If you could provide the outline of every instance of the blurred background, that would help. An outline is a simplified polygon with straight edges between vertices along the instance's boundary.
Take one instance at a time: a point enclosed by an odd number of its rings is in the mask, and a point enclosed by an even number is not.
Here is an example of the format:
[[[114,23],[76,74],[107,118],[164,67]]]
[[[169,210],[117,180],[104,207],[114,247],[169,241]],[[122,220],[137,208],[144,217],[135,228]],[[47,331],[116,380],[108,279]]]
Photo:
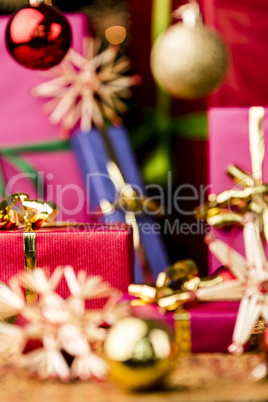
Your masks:
[[[75,0],[56,0],[52,3],[64,12],[83,12],[88,15],[94,34],[102,39],[104,44],[108,44],[107,37],[107,28],[119,26],[124,28],[126,34],[121,45],[121,52],[127,54],[131,60],[132,66],[131,73],[140,75],[143,83],[133,89],[133,96],[128,105],[130,110],[123,117],[124,123],[128,128],[133,146],[146,184],[156,183],[162,186],[165,192],[167,202],[170,195],[167,178],[171,176],[172,194],[180,187],[180,212],[173,210],[169,217],[171,224],[178,222],[180,226],[185,223],[194,228],[195,218],[192,211],[203,199],[204,190],[209,182],[207,112],[212,107],[267,105],[268,91],[267,73],[268,69],[267,42],[268,26],[267,22],[268,12],[268,0],[200,0],[199,4],[205,25],[217,31],[226,43],[230,58],[228,73],[220,88],[214,93],[205,97],[191,100],[175,99],[171,96],[164,95],[164,102],[168,102],[168,111],[164,119],[161,114],[164,108],[159,90],[150,70],[150,57],[153,40],[152,32],[154,0]],[[172,261],[190,257],[196,261],[202,274],[207,274],[207,251],[203,241],[205,227],[196,227],[196,231],[191,233],[168,233],[163,237]],[[11,13],[28,2],[16,0],[0,0],[0,13],[5,14]],[[186,2],[178,0],[170,1],[171,12]],[[196,187],[198,196],[194,198],[190,186]],[[166,11],[168,1],[162,0],[164,15]],[[178,23],[177,19],[170,17],[170,24]]]

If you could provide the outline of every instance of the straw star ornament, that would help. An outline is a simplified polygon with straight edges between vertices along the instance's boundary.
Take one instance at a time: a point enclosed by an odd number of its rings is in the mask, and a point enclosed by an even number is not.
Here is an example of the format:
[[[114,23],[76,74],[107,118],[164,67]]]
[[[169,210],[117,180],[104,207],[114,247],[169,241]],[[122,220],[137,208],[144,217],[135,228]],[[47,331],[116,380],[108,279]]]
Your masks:
[[[244,240],[246,259],[236,251],[220,240],[217,239],[210,241],[209,246],[210,250],[219,260],[223,264],[228,267],[233,274],[241,283],[243,291],[233,335],[233,343],[229,346],[229,351],[240,355],[243,351],[243,346],[249,339],[252,331],[257,321],[261,318],[268,324],[268,264],[259,228],[258,222],[254,218],[253,214],[249,213],[245,215],[245,221],[243,230]]]
[[[85,42],[84,51],[82,55],[71,49],[62,63],[45,73],[43,73],[52,79],[39,85],[33,89],[33,95],[46,98],[53,98],[43,106],[45,112],[50,113],[50,121],[53,125],[61,123],[62,127],[62,134],[68,134],[76,125],[80,120],[80,130],[87,133],[93,126],[101,127],[107,119],[114,124],[118,119],[117,115],[125,112],[127,107],[123,100],[131,97],[130,87],[140,83],[140,77],[125,75],[126,71],[130,69],[130,63],[126,56],[118,57],[118,53],[119,47],[110,45],[105,51],[97,53],[99,46],[98,42],[88,38]]]
[[[114,308],[120,296],[118,292],[110,288],[110,285],[97,276],[87,276],[86,271],[81,271],[76,275],[72,267],[57,267],[50,278],[45,274],[44,270],[37,268],[33,271],[29,271],[11,279],[10,287],[0,283],[0,302],[3,318],[9,315],[19,314],[27,323],[23,326],[18,326],[6,323],[0,323],[0,353],[6,352],[13,356],[15,365],[26,368],[30,372],[35,373],[40,379],[59,378],[64,382],[77,378],[84,380],[95,378],[102,380],[106,378],[108,371],[107,363],[98,355],[99,348],[106,336],[106,330],[100,326],[104,323],[113,324],[117,317]],[[84,301],[103,297],[110,297],[104,308],[97,310],[86,310]],[[54,292],[63,277],[66,281],[71,295],[66,300]],[[37,293],[39,297],[39,302],[32,304],[27,304],[21,286]],[[24,351],[30,340],[39,341],[40,346],[32,351]],[[127,311],[119,310],[119,316],[126,315]]]

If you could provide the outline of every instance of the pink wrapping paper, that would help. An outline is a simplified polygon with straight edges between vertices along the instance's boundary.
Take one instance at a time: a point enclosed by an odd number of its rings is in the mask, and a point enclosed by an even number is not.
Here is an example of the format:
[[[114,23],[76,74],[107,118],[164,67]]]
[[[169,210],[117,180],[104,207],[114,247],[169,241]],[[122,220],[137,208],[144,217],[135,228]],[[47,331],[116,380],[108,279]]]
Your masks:
[[[232,337],[238,310],[239,302],[229,302],[211,302],[189,303],[185,306],[186,310],[184,311],[183,316],[186,314],[189,324],[190,334],[190,352],[195,353],[228,353],[227,347],[232,343]],[[176,338],[178,342],[179,352],[181,346],[185,350],[184,345],[180,345],[179,340],[188,338],[188,333],[183,333],[181,338],[177,332],[181,330],[178,324],[180,313],[171,313],[162,314],[156,305],[147,304],[143,306],[138,306],[132,307],[133,314],[144,319],[155,319],[164,321],[176,332]],[[123,300],[131,300],[135,298],[125,295]],[[249,349],[247,344],[246,349]]]
[[[39,72],[22,67],[8,54],[5,44],[5,29],[10,16],[0,17],[0,52],[1,56],[0,71],[0,120],[1,124],[0,135],[0,146],[12,146],[57,140],[59,127],[51,124],[48,119],[48,115],[42,111],[42,106],[46,100],[33,97],[30,92],[32,88],[48,79]],[[1,160],[1,166],[8,186],[6,194],[17,191],[26,192],[34,199],[38,195],[47,200],[51,199],[60,207],[59,220],[73,220],[83,222],[89,220],[86,211],[86,203],[83,185],[74,155],[69,151],[49,153],[23,154],[23,158],[34,166],[43,176],[45,183],[45,195],[36,193],[29,180],[18,176],[18,171],[5,160]],[[72,29],[73,47],[78,52],[82,52],[82,40],[88,33],[88,21],[85,15],[81,14],[66,15]]]
[[[209,126],[209,182],[211,185],[211,193],[218,193],[224,190],[235,188],[240,188],[226,175],[226,169],[229,164],[232,163],[251,172],[251,161],[249,149],[249,130],[248,128],[249,120],[248,116],[249,108],[212,108],[209,112],[208,118]],[[214,230],[216,237],[222,240],[241,253],[244,254],[242,230],[234,231],[227,230]],[[266,153],[268,150],[268,109],[266,109],[264,121],[263,125],[265,134],[265,145]],[[210,273],[214,272],[221,264],[214,256],[210,255]],[[263,167],[263,181],[267,183],[268,179],[268,157],[265,157]]]
[[[57,266],[71,265],[77,273],[80,270],[86,270],[89,275],[101,275],[104,281],[108,281],[112,286],[126,293],[129,284],[133,281],[133,256],[132,233],[130,228],[125,224],[94,224],[92,225],[82,225],[78,227],[71,227],[59,229],[40,229],[36,231],[36,243],[37,265],[42,268],[47,268],[51,274]],[[2,230],[0,233],[1,257],[0,268],[0,281],[7,283],[10,277],[24,271],[24,255],[23,230],[14,230],[6,231]],[[65,280],[62,280],[57,289],[57,291],[61,296],[65,297],[69,294]],[[96,300],[91,307],[99,307],[103,305],[103,300]]]
[[[189,315],[190,315],[191,329],[192,353],[228,353],[228,348],[232,342],[232,337],[238,310],[239,302],[208,302],[206,303],[199,303],[188,309]]]

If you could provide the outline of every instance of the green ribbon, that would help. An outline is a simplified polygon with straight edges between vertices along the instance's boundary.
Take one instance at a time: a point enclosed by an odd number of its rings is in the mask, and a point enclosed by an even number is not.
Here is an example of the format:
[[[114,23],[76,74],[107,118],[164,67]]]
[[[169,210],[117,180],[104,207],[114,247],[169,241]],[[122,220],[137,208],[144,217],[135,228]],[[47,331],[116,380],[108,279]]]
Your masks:
[[[170,23],[170,18],[172,11],[172,0],[153,0],[152,7],[152,22],[151,37],[152,45],[158,37],[160,35],[169,27]],[[164,92],[158,85],[157,87],[157,107],[158,111],[163,113],[168,116],[169,114],[171,101],[169,95]]]
[[[131,138],[134,149],[138,150],[147,144],[152,144],[153,148],[144,163],[143,170],[143,175],[145,182],[153,182],[165,186],[166,184],[167,173],[175,163],[172,151],[172,138],[176,136],[193,140],[207,140],[207,112],[192,113],[174,118],[170,116],[170,110],[171,100],[170,96],[157,86],[157,104],[155,109],[145,109],[145,115],[144,122],[131,131]],[[152,7],[152,32],[151,30],[152,45],[158,37],[161,34],[169,27],[172,10],[172,0],[153,0]]]
[[[26,161],[21,155],[25,153],[35,153],[56,152],[69,150],[71,148],[70,141],[66,140],[67,141],[55,140],[57,141],[40,142],[31,144],[21,145],[9,147],[0,148],[0,157],[6,160],[10,164],[15,167],[18,171],[29,174],[29,180],[32,182],[36,189],[40,188],[40,183],[42,188],[44,183],[40,182],[41,178],[38,175],[36,168]],[[5,196],[5,191],[6,187],[3,173],[0,169],[0,192],[1,196]]]
[[[191,113],[174,118],[166,118],[166,116],[153,109],[145,109],[145,118],[143,124],[132,130],[132,144],[135,149],[139,149],[152,139],[158,139],[164,137],[170,140],[175,135],[179,137],[194,140],[207,140],[207,112],[199,112]]]
[[[171,168],[173,162],[172,149],[172,138],[176,137],[194,140],[200,140],[202,141],[207,139],[207,112],[201,112],[191,113],[174,118],[169,118],[157,110],[149,109],[145,109],[145,118],[143,124],[132,130],[131,137],[133,147],[137,150],[148,144],[156,144],[144,162],[143,171],[143,175],[145,182],[152,183],[157,183],[164,186],[166,185],[167,173]]]

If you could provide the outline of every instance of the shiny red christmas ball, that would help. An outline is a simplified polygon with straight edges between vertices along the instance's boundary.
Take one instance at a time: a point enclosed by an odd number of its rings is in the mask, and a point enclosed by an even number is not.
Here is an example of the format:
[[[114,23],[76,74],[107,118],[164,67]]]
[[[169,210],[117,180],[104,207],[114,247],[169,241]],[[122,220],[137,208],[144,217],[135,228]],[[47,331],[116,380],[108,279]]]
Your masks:
[[[41,4],[36,7],[28,6],[22,8],[13,15],[7,26],[6,35],[6,41],[9,51],[15,60],[24,66],[29,68],[42,70],[50,68],[61,62],[69,49],[71,44],[71,30],[69,24],[63,15],[51,6]]]

